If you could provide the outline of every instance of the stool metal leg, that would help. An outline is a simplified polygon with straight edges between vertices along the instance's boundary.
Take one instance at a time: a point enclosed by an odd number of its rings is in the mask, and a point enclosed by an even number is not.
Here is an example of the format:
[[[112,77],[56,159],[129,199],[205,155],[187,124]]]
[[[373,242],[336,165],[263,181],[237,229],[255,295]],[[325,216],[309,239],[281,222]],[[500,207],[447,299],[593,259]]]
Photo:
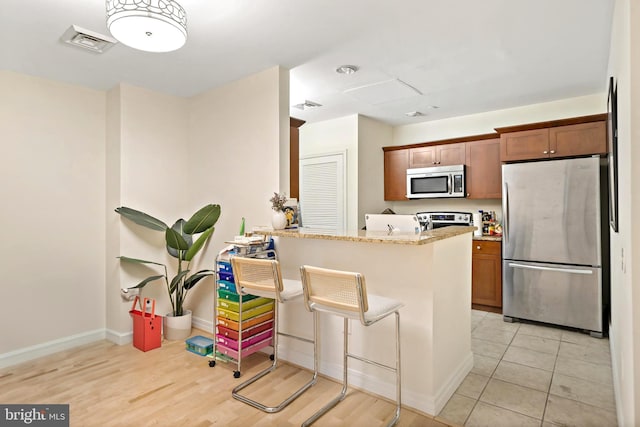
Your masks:
[[[312,424],[331,409],[344,399],[348,386],[348,318],[344,317],[343,354],[343,386],[341,392],[333,399],[300,425],[302,427],[306,427]],[[317,315],[317,312],[313,313]]]
[[[282,335],[302,341],[314,344],[314,356],[317,352],[317,322],[315,312],[313,317],[314,337],[313,341],[305,338],[278,332],[278,302],[275,303],[274,338],[273,337],[274,354],[273,361],[271,365],[246,381],[235,387],[232,391],[232,396],[236,399],[256,408],[268,413],[273,413],[278,412],[284,408],[317,382],[317,377],[318,371],[316,362],[314,362],[314,373],[311,379],[290,396],[275,406],[267,406],[238,393],[242,390],[275,370],[278,360],[278,335]]]
[[[344,318],[343,370],[343,386],[341,392],[333,399],[300,425],[303,427],[308,427],[316,421],[345,398],[348,387],[348,359],[349,357],[395,372],[396,378],[396,408],[394,416],[387,425],[387,427],[395,426],[400,417],[401,407],[401,364],[400,341],[400,318],[399,311],[395,311],[395,348],[396,360],[395,367],[387,366],[371,360],[349,353],[348,348],[348,318]],[[314,355],[314,363],[316,366],[316,373],[318,364],[316,351]],[[314,333],[316,345],[318,345],[317,333]],[[318,312],[314,312],[314,322],[316,313]]]

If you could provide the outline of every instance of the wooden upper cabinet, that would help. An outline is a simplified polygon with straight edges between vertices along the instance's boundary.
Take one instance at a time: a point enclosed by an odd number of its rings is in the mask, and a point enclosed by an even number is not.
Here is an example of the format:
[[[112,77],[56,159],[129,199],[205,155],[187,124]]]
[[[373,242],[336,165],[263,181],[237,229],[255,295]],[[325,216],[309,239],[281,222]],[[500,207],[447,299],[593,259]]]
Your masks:
[[[531,130],[502,134],[500,138],[501,144],[501,149],[500,156],[502,162],[534,159],[542,158],[549,155],[549,129],[537,129]]]
[[[467,197],[471,199],[498,199],[502,197],[501,190],[501,154],[500,156],[501,143],[499,138],[478,141],[467,142],[466,147],[466,181]]]
[[[495,129],[500,133],[501,143],[501,162],[539,159],[569,157],[591,155],[601,155],[607,153],[606,135],[606,114],[595,115],[515,126]]]
[[[605,122],[594,122],[553,128],[549,129],[549,145],[551,157],[564,157],[578,155],[603,154],[607,154],[606,130],[606,126]]]
[[[451,143],[453,144],[434,145],[409,149],[409,168],[415,168],[465,164],[465,143]]]
[[[409,165],[409,149],[401,149],[397,150],[384,151],[384,200],[389,201],[401,201],[408,200],[406,197],[407,190],[406,171]]]

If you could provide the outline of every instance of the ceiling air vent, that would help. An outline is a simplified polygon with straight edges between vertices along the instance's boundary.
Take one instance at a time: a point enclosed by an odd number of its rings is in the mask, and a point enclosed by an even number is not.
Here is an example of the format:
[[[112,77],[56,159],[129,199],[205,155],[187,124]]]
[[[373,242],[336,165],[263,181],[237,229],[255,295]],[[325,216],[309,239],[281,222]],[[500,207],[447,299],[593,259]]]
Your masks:
[[[296,108],[302,110],[306,110],[314,108],[320,107],[323,105],[312,101],[306,100],[303,103],[295,104],[291,107]]]
[[[83,48],[96,53],[102,53],[118,42],[115,39],[80,27],[72,24],[61,37],[61,40],[66,43],[71,45]]]

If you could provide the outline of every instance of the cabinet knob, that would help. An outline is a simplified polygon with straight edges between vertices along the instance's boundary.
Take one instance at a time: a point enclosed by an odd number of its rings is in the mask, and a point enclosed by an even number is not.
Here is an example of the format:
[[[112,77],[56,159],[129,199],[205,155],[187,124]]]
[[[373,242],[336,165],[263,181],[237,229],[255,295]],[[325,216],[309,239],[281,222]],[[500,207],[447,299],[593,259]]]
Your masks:
[[[548,151],[544,150],[546,151],[543,151],[543,154],[548,154]]]
[[[470,197],[470,193],[467,193],[466,196],[469,197]]]
[[[476,247],[477,250],[481,250],[481,246],[479,245],[477,246]]]
[[[553,154],[555,153],[555,150],[551,150],[550,153]]]

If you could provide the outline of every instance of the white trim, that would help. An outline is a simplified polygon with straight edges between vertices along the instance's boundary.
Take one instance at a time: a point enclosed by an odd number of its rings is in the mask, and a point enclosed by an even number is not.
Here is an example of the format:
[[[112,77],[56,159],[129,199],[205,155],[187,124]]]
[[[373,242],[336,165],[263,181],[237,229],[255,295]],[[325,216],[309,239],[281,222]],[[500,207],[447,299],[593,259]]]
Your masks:
[[[66,337],[36,345],[27,347],[2,354],[0,354],[0,368],[3,368],[21,363],[69,349],[82,345],[101,340],[106,339],[106,333],[105,329],[99,329]]]
[[[133,340],[133,333],[132,331],[125,333],[120,333],[114,330],[106,329],[106,339],[109,341],[114,343],[118,345],[125,345],[131,343]]]
[[[206,320],[201,318],[193,317],[192,318],[192,325],[193,327],[207,332],[212,333],[214,328],[212,320]]]
[[[468,356],[464,359],[445,384],[432,396],[413,392],[402,387],[402,405],[435,416],[440,412],[473,367],[473,353],[469,352]],[[374,376],[365,374],[350,367],[348,372],[349,378],[349,384],[392,400],[395,399],[395,383],[381,380]],[[278,358],[300,366],[313,370],[313,356],[289,348],[280,341]],[[342,365],[333,363],[320,362],[320,373],[338,381],[342,381]],[[404,377],[410,374],[403,370]]]

